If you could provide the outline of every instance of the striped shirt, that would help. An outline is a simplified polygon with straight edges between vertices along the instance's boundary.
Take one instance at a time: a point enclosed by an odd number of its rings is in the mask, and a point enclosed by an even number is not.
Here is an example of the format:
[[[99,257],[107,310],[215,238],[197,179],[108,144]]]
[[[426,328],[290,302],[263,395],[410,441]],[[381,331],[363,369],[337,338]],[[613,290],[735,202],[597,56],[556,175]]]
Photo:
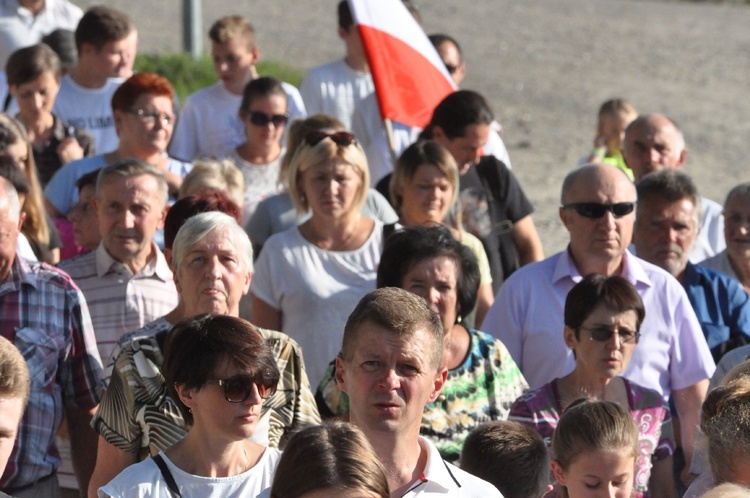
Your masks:
[[[130,453],[139,453],[140,460],[152,456],[181,440],[187,432],[178,404],[168,393],[160,370],[163,360],[162,348],[166,334],[173,326],[166,319],[161,318],[141,329],[129,334],[120,341],[121,350],[115,361],[110,384],[92,421],[92,427],[113,446]],[[319,425],[321,421],[308,380],[300,346],[285,334],[258,328],[261,335],[269,343],[281,374],[276,393],[262,404],[260,421],[253,437],[256,442],[276,448],[283,447],[287,438],[300,429],[313,425]]]
[[[89,307],[100,355],[105,364],[108,379],[111,366],[108,361],[117,342],[124,334],[139,329],[147,323],[172,311],[177,306],[178,298],[171,271],[161,251],[152,243],[152,249],[156,255],[149,260],[145,267],[135,274],[127,265],[113,259],[101,243],[97,250],[60,263],[59,267],[67,272],[83,292]]]
[[[30,397],[11,456],[0,484],[0,488],[22,487],[52,474],[60,464],[59,454],[54,440],[63,416],[63,408],[90,409],[98,404],[102,390],[102,367],[85,299],[73,282],[64,272],[42,263],[31,263],[17,257],[6,280],[0,283],[0,333],[16,345],[24,357],[30,370],[31,384]]]

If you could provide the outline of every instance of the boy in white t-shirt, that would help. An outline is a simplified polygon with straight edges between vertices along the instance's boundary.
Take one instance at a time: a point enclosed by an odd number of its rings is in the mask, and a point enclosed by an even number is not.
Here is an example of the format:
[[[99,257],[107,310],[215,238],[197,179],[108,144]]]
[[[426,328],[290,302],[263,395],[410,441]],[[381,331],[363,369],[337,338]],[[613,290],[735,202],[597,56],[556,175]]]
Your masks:
[[[208,32],[212,45],[211,52],[215,69],[220,81],[189,96],[186,100],[169,147],[170,155],[184,161],[190,161],[197,157],[221,157],[226,151],[238,146],[245,141],[244,125],[238,115],[244,87],[258,76],[255,65],[260,57],[260,50],[255,42],[254,29],[248,21],[240,16],[234,15],[224,17],[216,21]],[[288,83],[281,83],[288,98],[289,119],[306,116],[305,108],[298,90]]]
[[[373,94],[374,85],[357,27],[354,22],[347,0],[341,0],[337,6],[338,26],[338,35],[347,47],[344,58],[313,68],[307,74],[300,87],[308,114],[324,113],[335,117],[343,123],[347,129],[351,129],[355,109],[364,99]],[[379,113],[376,109],[375,121],[380,122]]]
[[[97,153],[106,153],[116,149],[119,141],[115,128],[111,104],[111,99],[114,92],[124,80],[132,75],[138,41],[138,34],[132,21],[125,13],[102,5],[90,8],[81,19],[75,32],[75,39],[79,62],[75,69],[61,80],[60,89],[52,112],[66,122],[78,128],[87,130],[94,137]]]

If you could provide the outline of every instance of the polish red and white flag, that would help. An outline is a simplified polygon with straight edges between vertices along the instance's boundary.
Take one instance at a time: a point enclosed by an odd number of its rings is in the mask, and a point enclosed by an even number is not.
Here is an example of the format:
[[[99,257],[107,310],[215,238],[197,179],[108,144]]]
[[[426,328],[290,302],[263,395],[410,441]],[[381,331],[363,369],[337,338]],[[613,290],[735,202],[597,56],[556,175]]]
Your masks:
[[[423,128],[428,124],[434,109],[447,95],[455,91],[456,87],[440,57],[421,27],[400,0],[348,0],[354,20],[358,27],[373,78],[382,118],[412,126]]]

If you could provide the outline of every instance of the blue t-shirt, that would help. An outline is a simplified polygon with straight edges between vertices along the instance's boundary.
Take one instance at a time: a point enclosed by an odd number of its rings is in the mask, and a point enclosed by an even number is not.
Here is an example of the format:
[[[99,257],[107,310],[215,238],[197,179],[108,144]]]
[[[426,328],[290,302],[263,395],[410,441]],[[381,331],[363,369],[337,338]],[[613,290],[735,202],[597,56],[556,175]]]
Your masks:
[[[78,190],[75,182],[84,175],[107,165],[104,154],[94,156],[86,157],[69,163],[60,168],[50,180],[45,189],[45,195],[62,216],[66,216],[69,211],[78,202]],[[192,165],[169,157],[167,168],[170,172],[183,177],[192,169]]]
[[[683,286],[699,321],[708,345],[716,362],[728,351],[745,344],[750,343],[750,302],[747,294],[737,281],[723,274],[688,262],[685,271]]]

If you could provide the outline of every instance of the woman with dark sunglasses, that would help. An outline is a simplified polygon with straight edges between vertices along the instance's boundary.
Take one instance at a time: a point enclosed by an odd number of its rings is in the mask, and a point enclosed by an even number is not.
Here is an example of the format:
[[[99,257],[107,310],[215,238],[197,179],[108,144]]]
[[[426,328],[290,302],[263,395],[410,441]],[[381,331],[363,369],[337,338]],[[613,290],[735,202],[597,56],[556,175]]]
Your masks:
[[[296,340],[303,348],[311,385],[317,385],[325,372],[329,359],[335,357],[339,350],[347,317],[362,297],[375,288],[376,269],[380,258],[383,236],[382,223],[360,214],[369,187],[369,171],[364,153],[353,135],[346,131],[323,130],[308,132],[292,157],[289,169],[289,192],[297,213],[312,212],[311,218],[301,224],[270,237],[256,263],[252,286],[254,323],[260,327],[280,330]]]
[[[280,161],[285,151],[281,144],[289,116],[287,109],[287,96],[280,81],[272,77],[260,77],[248,83],[244,89],[239,114],[245,130],[246,141],[235,148],[227,152],[227,157],[233,160],[244,176],[244,196],[242,208],[244,222],[248,221],[260,201],[281,191],[281,185],[278,180],[279,176]]]
[[[253,325],[239,318],[224,315],[204,314],[178,323],[167,336],[162,369],[170,396],[179,401],[178,407],[191,429],[182,440],[152,458],[128,468],[98,492],[100,497],[133,496],[141,497],[182,496],[223,497],[255,496],[270,487],[280,455],[278,450],[260,445],[250,440],[258,424],[262,403],[275,392],[280,376],[271,348]]]
[[[672,473],[673,433],[669,409],[659,393],[634,383],[620,376],[627,366],[640,335],[639,330],[645,316],[644,304],[634,286],[627,280],[618,276],[607,277],[592,273],[571,289],[566,298],[564,314],[564,340],[576,359],[576,366],[572,372],[520,397],[512,406],[509,419],[535,427],[549,445],[562,413],[576,400],[589,397],[617,403],[633,415],[639,430],[639,454],[636,460],[635,484],[633,498],[660,497],[672,498],[677,496]]]

